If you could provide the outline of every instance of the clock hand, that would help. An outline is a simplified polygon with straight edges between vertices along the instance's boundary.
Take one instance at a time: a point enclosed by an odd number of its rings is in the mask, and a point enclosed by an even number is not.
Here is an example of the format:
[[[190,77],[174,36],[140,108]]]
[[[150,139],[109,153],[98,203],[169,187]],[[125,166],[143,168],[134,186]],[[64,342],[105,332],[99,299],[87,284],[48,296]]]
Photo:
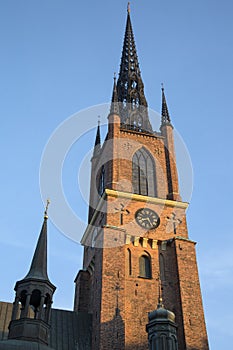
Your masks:
[[[152,227],[153,225],[149,217],[147,219],[149,222]]]

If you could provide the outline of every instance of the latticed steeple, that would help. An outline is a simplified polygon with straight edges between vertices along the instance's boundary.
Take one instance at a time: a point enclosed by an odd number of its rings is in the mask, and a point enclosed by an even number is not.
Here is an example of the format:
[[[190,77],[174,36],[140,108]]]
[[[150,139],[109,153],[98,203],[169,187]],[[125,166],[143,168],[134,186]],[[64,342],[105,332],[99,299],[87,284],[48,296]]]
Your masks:
[[[117,83],[118,100],[121,104],[120,109],[121,123],[133,129],[140,131],[147,131],[152,132],[152,128],[148,118],[147,103],[144,93],[144,85],[141,76],[134,38],[130,16],[130,9],[128,4],[128,10],[126,27],[122,55],[121,60],[119,77]]]
[[[161,115],[162,119],[161,120],[161,126],[166,125],[171,125],[171,121],[169,113],[167,104],[163,85],[162,86],[162,110]]]

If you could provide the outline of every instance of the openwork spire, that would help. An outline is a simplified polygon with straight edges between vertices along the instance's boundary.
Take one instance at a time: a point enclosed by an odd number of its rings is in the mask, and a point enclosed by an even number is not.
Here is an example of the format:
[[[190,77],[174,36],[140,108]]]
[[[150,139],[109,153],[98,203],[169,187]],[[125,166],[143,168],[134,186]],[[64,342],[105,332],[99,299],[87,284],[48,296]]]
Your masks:
[[[116,81],[116,77],[114,74],[114,81],[112,97],[111,103],[110,114],[115,114],[120,115],[119,106],[118,97]]]
[[[169,113],[167,104],[165,95],[164,91],[164,87],[162,83],[162,107],[161,118],[162,116],[161,122],[161,126],[166,125],[171,125],[171,121]]]
[[[119,77],[117,83],[118,100],[121,104],[120,112],[122,124],[139,131],[146,131],[153,132],[148,118],[147,103],[144,93],[144,85],[141,76],[134,37],[132,27],[130,16],[130,8],[128,3],[126,28],[125,32],[123,48],[120,67]]]

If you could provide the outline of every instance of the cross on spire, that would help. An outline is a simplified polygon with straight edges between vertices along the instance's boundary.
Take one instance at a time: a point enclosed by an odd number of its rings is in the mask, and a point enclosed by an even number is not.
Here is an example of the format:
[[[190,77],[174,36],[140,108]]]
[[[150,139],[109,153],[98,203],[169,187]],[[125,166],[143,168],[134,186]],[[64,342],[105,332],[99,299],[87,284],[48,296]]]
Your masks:
[[[47,199],[45,210],[44,214],[44,218],[47,219],[48,219],[48,209],[50,202],[50,201],[51,200]]]

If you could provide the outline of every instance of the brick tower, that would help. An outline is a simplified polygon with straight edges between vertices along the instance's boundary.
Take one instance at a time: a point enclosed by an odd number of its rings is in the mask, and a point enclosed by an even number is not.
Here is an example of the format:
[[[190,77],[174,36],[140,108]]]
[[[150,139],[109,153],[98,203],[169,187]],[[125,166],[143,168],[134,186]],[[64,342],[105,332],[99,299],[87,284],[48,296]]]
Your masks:
[[[114,79],[111,108],[108,117],[108,130],[105,140],[101,146],[100,129],[98,125],[95,145],[92,160],[89,218],[88,226],[83,236],[84,254],[83,269],[77,274],[74,310],[92,314],[92,350],[148,350],[146,327],[148,320],[148,312],[155,310],[160,290],[160,280],[162,285],[163,302],[166,308],[172,311],[176,317],[178,345],[179,350],[208,350],[208,344],[196,261],[195,242],[189,239],[186,222],[186,211],[188,203],[182,202],[179,192],[172,125],[163,88],[162,89],[162,115],[160,132],[152,131],[136,49],[130,15],[130,9],[128,8],[126,27],[119,76],[118,80]]]

